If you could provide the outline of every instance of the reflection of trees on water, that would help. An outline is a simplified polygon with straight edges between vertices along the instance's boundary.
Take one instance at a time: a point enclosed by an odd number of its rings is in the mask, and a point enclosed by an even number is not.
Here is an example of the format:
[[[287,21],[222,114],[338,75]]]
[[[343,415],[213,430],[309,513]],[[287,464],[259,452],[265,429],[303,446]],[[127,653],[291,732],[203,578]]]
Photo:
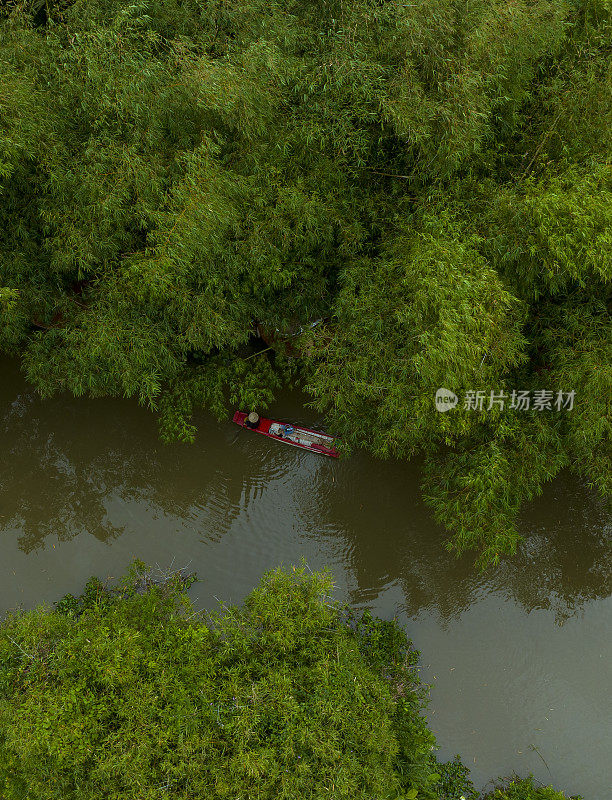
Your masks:
[[[583,487],[569,475],[565,475],[547,488],[542,497],[533,503],[523,514],[521,528],[525,537],[518,557],[501,565],[494,577],[495,585],[522,604],[529,611],[540,608],[550,608],[554,611],[559,622],[576,614],[586,602],[607,597],[612,594],[612,517],[602,501]]]
[[[20,530],[19,547],[27,553],[43,545],[49,534],[66,541],[83,531],[108,542],[134,524],[129,507],[135,502],[145,515],[167,514],[192,525],[209,540],[222,538],[248,499],[256,503],[258,494],[278,468],[291,484],[298,525],[316,537],[330,537],[341,544],[342,558],[358,583],[351,600],[366,604],[388,583],[397,582],[404,596],[406,612],[413,617],[425,610],[435,610],[446,623],[459,616],[482,593],[494,589],[517,601],[527,610],[552,607],[560,620],[575,613],[585,602],[612,594],[611,523],[603,505],[567,475],[554,483],[523,514],[522,527],[525,539],[517,556],[482,574],[474,570],[472,553],[459,559],[444,549],[445,532],[435,524],[420,498],[418,465],[376,461],[360,454],[341,462],[323,459],[312,468],[290,473],[305,456],[277,459],[266,441],[243,433],[234,450],[235,430],[205,419],[196,445],[165,447],[158,442],[154,416],[132,403],[120,400],[82,401],[59,399],[38,402],[11,365],[1,364],[4,380],[0,386],[0,531]],[[298,401],[290,394],[284,415],[299,414]]]
[[[444,548],[446,533],[436,525],[420,499],[418,466],[374,462],[358,456],[353,470],[348,463],[338,470],[334,490],[330,492],[325,476],[319,476],[320,516],[334,519],[349,541],[350,565],[358,586],[351,599],[359,604],[376,598],[376,589],[394,581],[401,587],[407,615],[415,617],[423,610],[436,611],[447,624],[459,616],[484,592],[497,591],[517,601],[528,611],[541,608],[554,610],[559,623],[574,614],[588,601],[612,595],[612,521],[603,504],[569,475],[565,475],[546,488],[544,494],[527,508],[520,522],[524,539],[516,556],[506,560],[497,568],[480,572],[475,569],[473,553],[458,559]],[[365,479],[358,477],[361,471],[369,473]]]
[[[215,481],[217,458],[205,459],[202,445],[167,447],[160,445],[152,415],[134,404],[123,401],[77,401],[58,399],[39,402],[32,393],[25,391],[15,399],[15,384],[21,389],[21,381],[15,376],[11,398],[0,398],[0,440],[4,457],[0,466],[0,531],[19,530],[19,548],[28,553],[42,546],[46,537],[52,534],[64,542],[85,531],[103,541],[109,541],[123,532],[125,515],[114,507],[115,501],[144,503],[147,508],[187,519],[206,505],[214,488],[214,501],[222,510],[224,523],[228,528],[238,511],[242,493],[250,489],[242,481]],[[216,427],[216,437],[224,436]]]
[[[359,454],[348,461],[340,464],[332,488],[322,470],[318,476],[317,492],[320,518],[333,520],[349,541],[349,565],[359,587],[351,593],[351,601],[360,604],[374,600],[382,588],[393,581],[401,587],[405,609],[409,616],[416,616],[422,610],[437,610],[443,620],[449,620],[467,608],[484,579],[473,570],[473,557],[458,558],[444,548],[446,533],[435,524],[420,498],[419,471],[417,466],[388,462],[377,462]]]

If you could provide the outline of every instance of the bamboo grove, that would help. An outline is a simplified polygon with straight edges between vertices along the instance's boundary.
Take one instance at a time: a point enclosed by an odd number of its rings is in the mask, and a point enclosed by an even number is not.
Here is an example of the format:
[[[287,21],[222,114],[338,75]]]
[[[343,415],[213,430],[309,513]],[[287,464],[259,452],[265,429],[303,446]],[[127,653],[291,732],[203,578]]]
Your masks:
[[[607,497],[612,487],[612,338],[610,316],[612,269],[612,25],[610,0],[287,0],[283,3],[258,0],[51,0],[5,3],[0,14],[0,347],[20,357],[29,381],[45,396],[65,390],[76,395],[135,397],[158,415],[163,439],[194,441],[194,412],[204,407],[223,417],[233,405],[262,409],[288,381],[302,386],[348,449],[364,447],[379,457],[424,459],[423,495],[450,532],[450,547],[474,550],[485,564],[516,548],[519,508],[566,466]],[[489,403],[490,396],[514,392],[575,393],[572,407],[514,408]],[[256,322],[282,332],[304,327],[296,358],[278,348],[258,354],[253,334]],[[453,410],[439,414],[434,395],[443,386],[462,399]],[[486,402],[465,407],[462,396],[478,390]]]
[[[418,654],[398,624],[353,611],[332,600],[333,583],[328,573],[312,573],[303,567],[267,573],[241,606],[224,607],[210,614],[196,611],[184,591],[193,578],[183,573],[160,575],[137,563],[113,589],[92,578],[79,598],[68,595],[54,605],[8,615],[0,624],[0,794],[4,800],[235,800],[242,797],[263,800],[373,800],[566,800],[567,794],[528,778],[514,778],[481,795],[475,789],[461,760],[442,761],[426,720],[427,688],[419,679]]]

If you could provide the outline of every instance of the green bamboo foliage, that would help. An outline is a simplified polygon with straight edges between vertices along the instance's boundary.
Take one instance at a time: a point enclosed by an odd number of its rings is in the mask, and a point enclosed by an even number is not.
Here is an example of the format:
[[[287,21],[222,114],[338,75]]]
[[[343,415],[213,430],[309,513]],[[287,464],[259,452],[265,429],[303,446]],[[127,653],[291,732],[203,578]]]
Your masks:
[[[241,607],[224,607],[210,617],[195,613],[175,577],[161,585],[149,586],[141,568],[134,568],[118,590],[110,591],[93,578],[81,598],[65,597],[54,611],[44,608],[8,617],[0,627],[0,790],[5,800],[64,800],[208,797],[212,799],[247,797],[275,800],[319,797],[394,800],[456,800],[462,794],[470,800],[476,796],[464,766],[456,760],[445,765],[435,759],[436,744],[422,713],[427,698],[416,669],[418,656],[397,624],[351,613],[331,601],[332,582],[328,574],[308,574],[304,568],[268,573]]]
[[[129,396],[158,411],[164,439],[194,440],[193,411],[203,404],[222,417],[230,402],[263,408],[288,380],[299,380],[349,447],[366,447],[378,456],[426,456],[426,496],[454,535],[451,546],[476,548],[487,560],[516,546],[516,511],[566,464],[606,494],[610,485],[610,297],[611,10],[607,0],[518,0],[495,2],[367,0],[272,3],[259,0],[60,1],[43,4],[19,2],[5,5],[0,21],[0,347],[21,357],[29,379],[41,392]],[[575,410],[535,417],[466,411],[437,414],[432,397],[439,386],[454,390],[575,390]],[[304,358],[250,357],[254,321],[284,330],[319,318],[327,321],[302,341]]]

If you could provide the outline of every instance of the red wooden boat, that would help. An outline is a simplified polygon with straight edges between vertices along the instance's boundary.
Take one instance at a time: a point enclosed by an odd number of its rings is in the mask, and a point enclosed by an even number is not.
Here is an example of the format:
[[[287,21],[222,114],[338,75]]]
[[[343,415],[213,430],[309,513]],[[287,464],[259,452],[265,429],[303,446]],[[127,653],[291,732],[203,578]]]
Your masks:
[[[324,455],[337,458],[339,454],[338,450],[334,447],[335,437],[299,426],[287,424],[260,417],[256,427],[245,425],[248,414],[237,410],[233,417],[233,422],[243,427],[290,445]]]

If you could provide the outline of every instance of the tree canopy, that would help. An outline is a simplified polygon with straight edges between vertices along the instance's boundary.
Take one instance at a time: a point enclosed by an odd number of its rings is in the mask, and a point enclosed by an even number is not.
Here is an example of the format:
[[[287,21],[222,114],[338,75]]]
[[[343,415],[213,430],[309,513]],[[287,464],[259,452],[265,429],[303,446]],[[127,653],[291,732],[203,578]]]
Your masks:
[[[476,797],[465,768],[457,761],[439,765],[434,755],[435,740],[421,714],[425,693],[414,667],[418,656],[396,624],[355,615],[331,603],[329,575],[309,575],[303,570],[269,573],[240,608],[226,608],[207,618],[194,612],[175,577],[160,586],[152,585],[135,569],[116,591],[108,591],[97,581],[90,582],[82,598],[65,598],[54,612],[44,608],[7,618],[0,628],[0,789],[5,800],[57,800],[173,798],[364,798],[458,800],[459,794]]]
[[[333,602],[330,575],[297,569],[270,571],[241,607],[224,607],[214,614],[196,613],[183,591],[190,578],[180,573],[156,581],[137,563],[117,587],[109,588],[92,578],[81,597],[66,596],[52,609],[43,607],[10,615],[0,624],[0,791],[4,800],[151,800],[159,798],[260,798],[264,800],[360,800],[476,800],[477,794],[460,759],[441,764],[435,757],[436,743],[424,716],[426,689],[418,679],[418,655],[397,623],[355,613]],[[486,800],[564,800],[564,795],[526,779],[498,789]]]
[[[475,549],[485,563],[515,549],[519,507],[566,466],[609,497],[612,485],[612,171],[612,8],[608,0],[439,0],[408,4],[400,0],[248,0],[49,0],[44,3],[15,0],[0,11],[0,348],[21,357],[27,377],[45,396],[65,389],[77,395],[135,397],[158,413],[164,439],[194,440],[193,411],[204,405],[222,417],[230,404],[263,409],[288,380],[302,384],[347,448],[364,447],[380,457],[425,458],[424,496],[452,533],[451,547]],[[491,392],[513,392],[576,392],[572,408],[521,411],[488,404]],[[301,336],[299,358],[253,349],[254,323],[286,331],[321,318],[325,322]],[[435,392],[444,386],[462,400],[447,414],[436,411]],[[463,408],[463,394],[482,390],[484,408]]]

